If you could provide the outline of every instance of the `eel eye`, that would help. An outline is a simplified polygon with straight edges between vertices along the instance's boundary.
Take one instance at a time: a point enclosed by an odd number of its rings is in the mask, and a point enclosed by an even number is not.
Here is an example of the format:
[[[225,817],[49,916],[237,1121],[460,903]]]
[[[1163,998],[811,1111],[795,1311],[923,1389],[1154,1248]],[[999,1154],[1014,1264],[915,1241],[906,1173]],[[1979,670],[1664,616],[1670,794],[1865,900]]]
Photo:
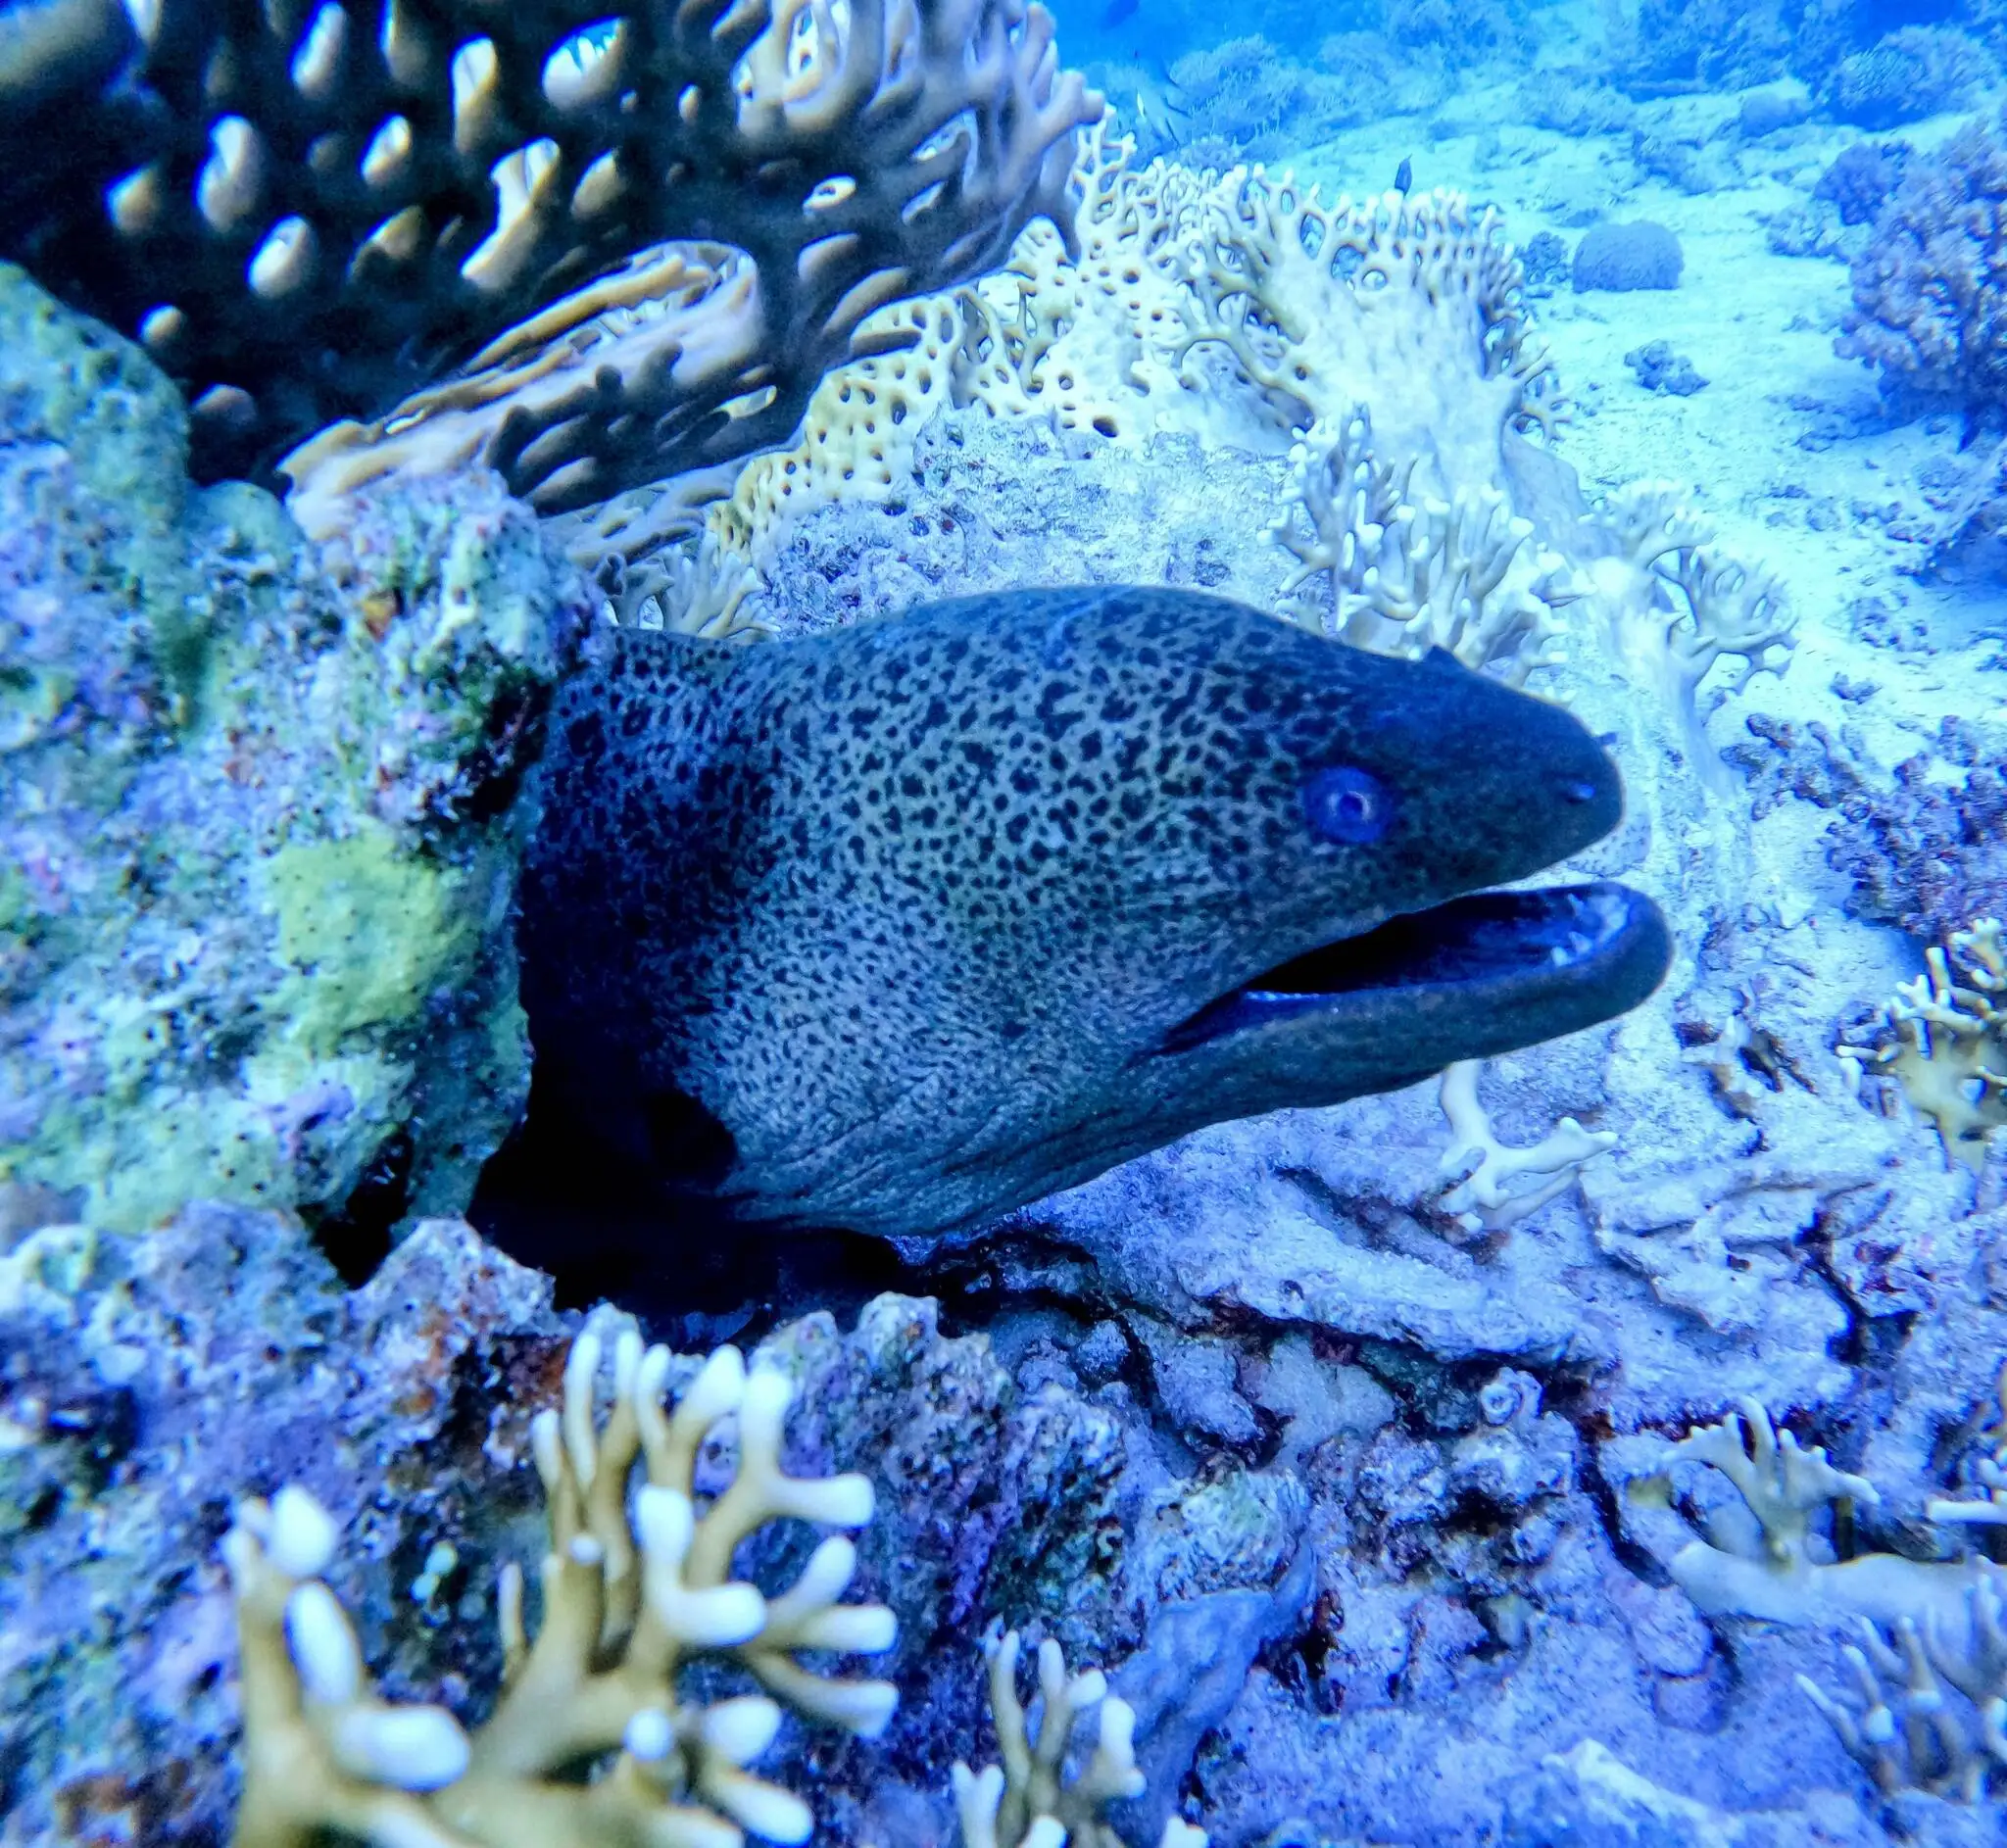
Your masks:
[[[1314,830],[1328,840],[1348,845],[1365,845],[1383,837],[1393,817],[1393,797],[1380,780],[1367,771],[1351,766],[1337,766],[1318,771],[1303,788],[1304,809]]]

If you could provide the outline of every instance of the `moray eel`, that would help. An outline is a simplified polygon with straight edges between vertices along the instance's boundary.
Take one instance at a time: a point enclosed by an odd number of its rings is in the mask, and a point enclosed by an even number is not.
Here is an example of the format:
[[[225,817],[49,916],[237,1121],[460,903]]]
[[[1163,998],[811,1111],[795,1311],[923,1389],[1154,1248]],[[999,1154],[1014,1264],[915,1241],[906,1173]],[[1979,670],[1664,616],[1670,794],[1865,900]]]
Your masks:
[[[536,1059],[526,1135],[563,1199],[583,1179],[619,1171],[653,1192],[639,1220],[924,1236],[977,1225],[1212,1122],[1354,1097],[1606,1020],[1645,997],[1666,969],[1669,938],[1652,902],[1615,884],[1493,892],[1595,842],[1622,813],[1616,769],[1573,716],[1435,655],[1415,662],[1356,652],[1218,597],[1162,588],[1093,588],[971,596],[798,642],[746,647],[613,631],[555,711],[540,821],[521,891],[522,990]]]

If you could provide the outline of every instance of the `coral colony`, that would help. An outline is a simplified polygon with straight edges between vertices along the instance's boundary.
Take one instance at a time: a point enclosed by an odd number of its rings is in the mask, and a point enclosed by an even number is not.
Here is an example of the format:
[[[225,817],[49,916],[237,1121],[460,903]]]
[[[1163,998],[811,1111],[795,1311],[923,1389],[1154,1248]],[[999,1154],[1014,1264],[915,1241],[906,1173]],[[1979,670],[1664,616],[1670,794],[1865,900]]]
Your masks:
[[[1771,0],[1071,6],[1023,0],[23,1],[0,15],[0,1844],[403,1848],[921,1848],[1991,1844],[2007,1812],[2007,6]],[[535,1252],[474,1230],[535,1109],[520,905],[563,759],[608,719],[570,705],[630,649],[692,679],[859,623],[889,651],[884,710],[812,700],[764,728],[708,709],[710,774],[752,791],[813,755],[790,728],[888,739],[824,804],[925,835],[915,757],[957,750],[1001,867],[1104,845],[1093,789],[1038,782],[1122,741],[1119,688],[1073,685],[1059,623],[1013,761],[1035,793],[988,791],[977,719],[900,706],[902,611],[1088,584],[1230,598],[1260,646],[1367,651],[1565,722],[1622,775],[1625,813],[1562,876],[1648,896],[1673,943],[1657,993],[1593,1027],[1447,1069],[1384,1034],[1385,1093],[1215,1123],[1002,1218],[880,1240],[852,1225],[675,1246],[632,1200],[624,1244],[587,1237],[612,1183],[582,1151],[545,1173]],[[941,986],[864,998],[890,1018],[1014,1027],[1027,1096],[1195,904],[1191,838],[1169,830],[1146,890],[1102,880],[1103,932],[1076,934],[1066,1019],[926,938],[927,893],[880,891],[826,843],[713,856],[689,907],[700,921],[798,889],[807,853],[850,906],[768,952],[815,968],[874,931],[932,954]],[[1253,1009],[1376,995],[1417,931],[1383,902],[1328,962],[1220,975]],[[1202,804],[1183,746],[1291,715],[1205,709],[1203,681],[1164,693],[1153,789]],[[852,1059],[859,1108],[958,1122],[977,1078],[951,1047],[890,1096]],[[1432,1008],[1510,964],[1483,933],[1419,957]],[[648,1096],[653,1146],[727,1166],[714,1122]],[[1398,832],[1351,765],[1311,765],[1361,803],[1333,852]],[[1529,981],[1593,948],[1593,908],[1544,941]],[[793,1002],[841,1046],[848,994]]]

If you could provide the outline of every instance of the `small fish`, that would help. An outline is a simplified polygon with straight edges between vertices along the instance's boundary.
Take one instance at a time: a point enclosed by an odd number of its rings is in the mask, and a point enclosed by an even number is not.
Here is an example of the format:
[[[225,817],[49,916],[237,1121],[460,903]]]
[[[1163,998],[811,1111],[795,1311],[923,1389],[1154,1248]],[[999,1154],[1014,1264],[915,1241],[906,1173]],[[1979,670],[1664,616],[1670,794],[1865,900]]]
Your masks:
[[[1652,992],[1670,956],[1666,928],[1650,899],[1610,883],[1498,891],[1593,843],[1621,817],[1618,772],[1574,716],[1435,655],[1401,661],[1328,642],[1228,600],[1165,587],[1113,587],[981,594],[798,641],[740,648],[656,632],[606,630],[553,717],[539,829],[524,875],[519,942],[535,1074],[526,1129],[484,1177],[474,1221],[517,1256],[533,1255],[537,1220],[574,1257],[580,1179],[616,1174],[650,1270],[791,1229],[923,1239],[984,1222],[1215,1121],[1341,1101],[1613,1018]]]
[[[1140,0],[1109,0],[1100,19],[1101,29],[1106,30],[1115,28],[1127,21],[1138,11]]]
[[[1411,190],[1413,173],[1411,157],[1404,157],[1398,165],[1393,188],[1397,192],[1404,195]]]

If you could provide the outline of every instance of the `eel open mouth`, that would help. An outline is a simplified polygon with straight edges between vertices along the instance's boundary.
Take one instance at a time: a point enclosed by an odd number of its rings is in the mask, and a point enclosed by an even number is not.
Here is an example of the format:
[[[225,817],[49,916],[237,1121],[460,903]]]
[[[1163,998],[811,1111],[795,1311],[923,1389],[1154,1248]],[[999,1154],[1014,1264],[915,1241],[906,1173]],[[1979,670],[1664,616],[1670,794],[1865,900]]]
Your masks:
[[[1324,946],[1269,971],[1204,1006],[1169,1033],[1162,1049],[1172,1054],[1281,1019],[1330,1010],[1346,997],[1393,993],[1419,999],[1423,994],[1527,1004],[1567,992],[1596,997],[1590,1018],[1608,1018],[1647,996],[1662,974],[1670,951],[1664,922],[1652,900],[1619,884],[1598,882],[1558,888],[1484,892],[1455,899],[1421,912],[1397,916],[1368,933]]]

